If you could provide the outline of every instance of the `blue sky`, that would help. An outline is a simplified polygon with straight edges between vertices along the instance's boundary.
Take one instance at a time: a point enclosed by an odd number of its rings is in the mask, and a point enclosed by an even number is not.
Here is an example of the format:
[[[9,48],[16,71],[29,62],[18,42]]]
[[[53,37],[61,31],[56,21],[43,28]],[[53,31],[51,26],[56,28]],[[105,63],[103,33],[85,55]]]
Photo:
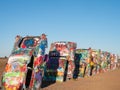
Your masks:
[[[9,56],[13,47],[14,43],[14,39],[16,35],[26,36],[27,35],[39,35],[43,33],[47,34],[49,46],[50,46],[51,42],[58,41],[72,41],[77,43],[77,47],[80,48],[87,48],[91,47],[96,49],[100,49],[104,51],[109,51],[113,53],[120,54],[120,4],[120,0],[0,0],[0,43],[1,41],[0,50],[0,57],[3,56]],[[48,47],[48,51],[49,49],[51,47]]]

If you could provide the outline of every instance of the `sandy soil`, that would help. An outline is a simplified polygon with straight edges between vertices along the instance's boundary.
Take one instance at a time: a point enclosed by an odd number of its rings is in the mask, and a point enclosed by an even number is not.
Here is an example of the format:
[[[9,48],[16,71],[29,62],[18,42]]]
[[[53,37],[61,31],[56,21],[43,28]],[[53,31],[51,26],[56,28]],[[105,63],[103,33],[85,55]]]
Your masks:
[[[5,64],[7,63],[7,59],[0,58],[0,79],[1,81],[1,77],[3,70],[4,72]]]
[[[105,73],[101,73],[101,74],[90,77],[84,78],[80,78],[77,80],[70,80],[66,82],[60,83],[56,83],[42,89],[45,90],[120,90],[120,69],[116,69],[118,70],[110,71]]]
[[[117,70],[106,72],[107,73],[103,73],[90,77],[84,78],[80,78],[77,80],[71,80],[61,83],[54,83],[50,84],[49,82],[47,83],[46,84],[42,90],[120,90],[120,69],[115,69]],[[7,61],[7,59],[0,59],[0,78],[1,80],[1,76],[4,69],[5,65]]]

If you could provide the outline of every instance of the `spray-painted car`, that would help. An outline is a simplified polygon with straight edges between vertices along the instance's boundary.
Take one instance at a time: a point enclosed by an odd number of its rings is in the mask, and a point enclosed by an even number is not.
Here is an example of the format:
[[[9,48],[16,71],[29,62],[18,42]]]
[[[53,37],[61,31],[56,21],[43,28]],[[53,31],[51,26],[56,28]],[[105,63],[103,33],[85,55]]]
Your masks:
[[[3,89],[4,90],[26,90],[26,88],[31,88],[29,89],[34,90],[38,89],[39,90],[41,84],[44,66],[45,62],[44,63],[45,50],[47,47],[47,39],[45,34],[40,35],[42,36],[25,36],[27,37],[16,36],[15,41],[14,47],[10,56],[9,56],[7,64],[6,64],[2,79]]]
[[[76,43],[72,42],[63,41],[59,41],[57,42],[51,43],[51,45],[49,53],[49,59],[47,63],[46,64],[46,70],[45,74],[44,79],[48,81],[48,80],[51,81],[51,80],[53,81],[57,81],[62,82],[66,80],[64,79],[71,78],[72,78],[73,74],[74,66],[74,58],[75,50],[77,46]]]
[[[89,49],[76,49],[75,58],[75,64],[74,77],[75,79],[79,77],[84,77],[85,76],[85,72],[87,65],[88,62],[87,61],[89,57]]]

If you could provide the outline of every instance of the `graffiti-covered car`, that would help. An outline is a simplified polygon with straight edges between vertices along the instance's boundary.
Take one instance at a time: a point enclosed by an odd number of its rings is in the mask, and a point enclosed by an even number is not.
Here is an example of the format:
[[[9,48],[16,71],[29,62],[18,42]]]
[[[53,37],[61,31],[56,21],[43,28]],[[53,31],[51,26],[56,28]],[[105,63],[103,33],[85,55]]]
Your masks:
[[[46,71],[44,77],[45,80],[48,81],[55,81],[62,82],[69,78],[72,78],[73,74],[74,66],[74,58],[75,50],[77,46],[78,45],[74,42],[62,41],[59,41],[51,43],[50,49],[49,52],[49,59],[47,63],[46,64]]]
[[[12,52],[9,57],[8,60],[7,64],[6,64],[4,72],[2,76],[3,76],[2,78],[3,90],[22,90],[28,88],[32,89],[33,90],[39,89],[41,84],[42,79],[44,71],[44,67],[45,61],[44,63],[45,50],[47,47],[47,39],[45,34],[40,35],[42,36],[30,36],[22,37],[17,35],[15,39],[16,39],[14,44],[14,48],[13,48]]]

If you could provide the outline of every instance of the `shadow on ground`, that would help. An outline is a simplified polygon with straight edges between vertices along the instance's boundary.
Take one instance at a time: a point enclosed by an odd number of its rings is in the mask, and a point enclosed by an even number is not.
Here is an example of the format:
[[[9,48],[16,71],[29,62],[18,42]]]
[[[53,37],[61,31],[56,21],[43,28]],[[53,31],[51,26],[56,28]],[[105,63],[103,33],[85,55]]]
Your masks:
[[[56,81],[42,81],[41,89],[42,88],[44,88],[56,83]]]

